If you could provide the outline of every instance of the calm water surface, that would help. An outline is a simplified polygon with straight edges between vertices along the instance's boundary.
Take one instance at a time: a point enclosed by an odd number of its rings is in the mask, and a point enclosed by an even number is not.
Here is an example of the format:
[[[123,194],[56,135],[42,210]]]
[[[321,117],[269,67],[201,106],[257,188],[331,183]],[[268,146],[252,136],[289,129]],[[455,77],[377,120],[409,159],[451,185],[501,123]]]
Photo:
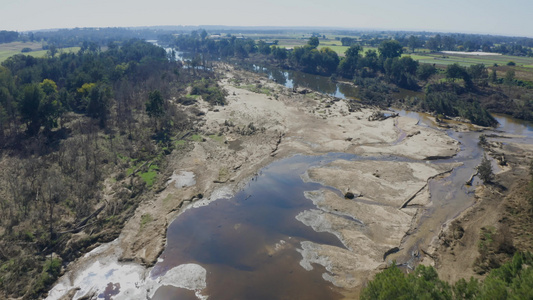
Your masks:
[[[168,228],[166,249],[160,257],[164,260],[156,265],[151,273],[153,277],[164,275],[166,271],[176,266],[187,263],[199,264],[207,270],[207,288],[202,293],[216,299],[337,299],[341,296],[333,290],[332,285],[322,279],[323,269],[317,267],[312,271],[307,271],[300,266],[301,254],[296,251],[302,241],[308,241],[340,247],[345,247],[333,234],[316,232],[295,219],[296,215],[305,210],[314,208],[313,203],[304,197],[304,191],[324,188],[318,183],[304,183],[300,177],[310,166],[322,165],[337,159],[349,159],[355,156],[343,154],[330,154],[322,156],[312,157],[298,155],[278,161],[261,170],[258,175],[251,180],[244,189],[231,198],[217,200],[207,206],[186,210]],[[165,299],[169,294],[173,295],[187,293],[181,289],[166,287],[157,291],[154,299]]]

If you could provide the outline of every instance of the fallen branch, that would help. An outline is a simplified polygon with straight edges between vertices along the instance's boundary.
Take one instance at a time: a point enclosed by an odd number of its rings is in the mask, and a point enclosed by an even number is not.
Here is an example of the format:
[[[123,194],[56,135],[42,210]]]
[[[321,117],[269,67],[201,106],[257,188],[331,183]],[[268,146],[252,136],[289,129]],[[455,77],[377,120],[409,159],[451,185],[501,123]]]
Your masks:
[[[470,178],[467,180],[465,184],[468,186],[471,186],[473,181],[474,177],[480,173],[477,170],[476,172],[472,174]]]
[[[90,215],[83,220],[73,229],[67,230],[68,231],[59,232],[58,234],[70,233],[71,232],[76,232],[86,227],[95,223],[95,222],[88,224],[87,223],[91,218],[95,217],[107,206],[107,202],[106,202],[99,208]]]

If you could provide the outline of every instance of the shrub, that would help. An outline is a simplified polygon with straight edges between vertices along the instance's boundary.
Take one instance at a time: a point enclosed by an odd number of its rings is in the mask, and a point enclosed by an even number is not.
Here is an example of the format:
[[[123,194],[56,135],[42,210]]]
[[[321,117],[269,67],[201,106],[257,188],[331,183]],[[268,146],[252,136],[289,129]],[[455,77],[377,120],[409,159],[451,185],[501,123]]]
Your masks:
[[[479,177],[485,184],[491,182],[494,176],[490,160],[484,154],[484,156],[480,164],[477,168],[479,175]]]

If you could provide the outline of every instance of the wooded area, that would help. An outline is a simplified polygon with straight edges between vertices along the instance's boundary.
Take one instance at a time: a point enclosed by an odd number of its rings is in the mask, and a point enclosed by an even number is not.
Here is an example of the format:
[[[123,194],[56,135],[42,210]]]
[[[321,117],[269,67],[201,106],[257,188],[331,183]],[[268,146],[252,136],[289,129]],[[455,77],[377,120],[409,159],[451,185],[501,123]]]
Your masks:
[[[50,53],[45,59],[17,54],[4,62],[0,68],[0,148],[2,171],[0,190],[0,288],[5,296],[34,298],[43,293],[59,274],[62,261],[71,261],[96,242],[106,242],[116,238],[123,224],[135,210],[138,203],[155,189],[157,170],[164,169],[167,155],[177,148],[188,147],[184,141],[179,141],[179,134],[193,130],[193,122],[198,112],[185,110],[176,105],[187,93],[187,87],[197,83],[199,95],[203,95],[217,104],[224,104],[224,94],[210,78],[214,75],[206,70],[187,71],[179,62],[169,60],[164,49],[141,40],[129,40],[110,44],[106,51],[101,51],[98,45],[89,43],[77,53]],[[83,228],[90,226],[91,234],[77,235]]]

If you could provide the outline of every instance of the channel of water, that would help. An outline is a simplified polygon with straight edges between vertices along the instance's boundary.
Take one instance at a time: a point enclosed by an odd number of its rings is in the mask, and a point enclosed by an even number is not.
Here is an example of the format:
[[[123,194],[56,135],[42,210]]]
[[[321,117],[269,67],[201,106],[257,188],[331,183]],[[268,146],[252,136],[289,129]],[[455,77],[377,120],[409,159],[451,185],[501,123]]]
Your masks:
[[[150,279],[156,281],[178,265],[197,264],[206,270],[206,288],[200,293],[215,299],[338,299],[342,296],[335,287],[323,278],[324,268],[315,264],[313,271],[306,271],[300,264],[302,257],[298,251],[303,240],[340,247],[345,247],[333,234],[316,232],[294,218],[302,211],[314,208],[312,202],[304,197],[304,192],[326,188],[339,192],[332,188],[316,183],[304,182],[301,177],[310,167],[324,165],[335,160],[409,160],[402,157],[358,157],[354,155],[339,153],[330,153],[322,156],[309,156],[297,155],[277,161],[262,169],[247,184],[243,189],[232,196],[216,200],[208,205],[189,209],[180,214],[169,226],[167,234],[167,245],[158,262],[150,272]],[[474,188],[463,185],[479,163],[483,152],[477,143],[480,132],[459,133],[449,130],[448,135],[461,142],[461,151],[453,158],[427,162],[435,163],[462,162],[463,166],[456,168],[449,176],[429,181],[432,205],[424,209],[419,223],[402,245],[409,250],[397,255],[397,259],[410,260],[409,251],[421,245],[427,245],[444,223],[457,215],[472,204]],[[252,71],[266,74],[269,78],[290,88],[295,85],[312,89],[340,98],[351,98],[356,96],[356,87],[343,83],[332,83],[329,78],[292,71],[274,70],[252,65]],[[496,116],[501,125],[494,133],[518,134],[525,137],[505,140],[533,142],[533,127],[526,123],[501,116]],[[163,285],[156,290],[152,299],[199,299],[194,291],[169,285]],[[419,126],[437,127],[425,114],[398,110],[398,114],[420,120]],[[104,292],[99,297],[106,298],[117,292],[115,282],[108,286],[108,293]]]

